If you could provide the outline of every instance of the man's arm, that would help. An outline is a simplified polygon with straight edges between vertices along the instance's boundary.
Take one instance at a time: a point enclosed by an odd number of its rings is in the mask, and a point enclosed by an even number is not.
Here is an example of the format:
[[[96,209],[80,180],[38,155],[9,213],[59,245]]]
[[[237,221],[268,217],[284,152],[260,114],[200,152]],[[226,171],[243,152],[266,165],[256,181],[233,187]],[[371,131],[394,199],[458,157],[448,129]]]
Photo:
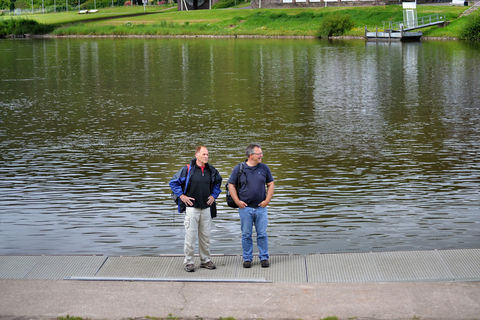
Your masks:
[[[196,199],[187,196],[183,194],[182,183],[184,185],[186,177],[186,173],[182,171],[187,169],[188,168],[184,167],[178,171],[170,181],[169,184],[171,189],[176,196],[183,202],[187,205],[189,206],[193,206],[193,201]]]
[[[263,208],[267,206],[270,202],[273,196],[274,192],[274,181],[269,182],[271,183],[267,183],[267,190],[266,199],[259,204],[259,206]]]
[[[248,205],[246,203],[239,199],[235,185],[231,183],[228,183],[228,188],[232,198],[239,208],[244,208]]]
[[[170,181],[169,185],[173,193],[178,197],[180,197],[183,193],[182,186],[185,182],[185,175],[183,171],[184,169],[185,171],[185,167],[181,168],[177,172]]]

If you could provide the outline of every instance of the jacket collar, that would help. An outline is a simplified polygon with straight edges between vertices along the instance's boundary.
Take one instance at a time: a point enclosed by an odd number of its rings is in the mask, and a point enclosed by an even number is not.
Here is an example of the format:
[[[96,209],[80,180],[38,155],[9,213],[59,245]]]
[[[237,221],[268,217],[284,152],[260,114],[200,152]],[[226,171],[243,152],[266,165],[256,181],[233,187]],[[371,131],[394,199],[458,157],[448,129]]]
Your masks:
[[[190,166],[191,168],[196,167],[198,167],[196,163],[196,158],[192,159],[190,162]],[[210,166],[209,163],[206,163],[205,165],[205,169],[206,168],[210,170]]]

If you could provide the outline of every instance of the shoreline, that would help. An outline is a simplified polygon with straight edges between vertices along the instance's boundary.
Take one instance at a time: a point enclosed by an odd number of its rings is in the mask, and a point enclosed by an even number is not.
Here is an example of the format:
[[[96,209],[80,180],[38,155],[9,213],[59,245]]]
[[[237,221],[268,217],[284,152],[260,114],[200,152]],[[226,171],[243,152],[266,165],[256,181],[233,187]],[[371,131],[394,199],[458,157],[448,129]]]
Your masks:
[[[310,36],[306,35],[302,36],[274,35],[269,36],[267,35],[90,35],[86,34],[66,35],[56,35],[49,34],[45,35],[25,35],[25,38],[45,39],[64,38],[77,38],[92,39],[97,38],[101,39],[124,38],[133,38],[170,39],[180,38],[189,39],[193,39],[197,38],[204,39],[286,39],[309,40],[317,39],[328,40],[315,36]],[[422,36],[419,40],[436,41],[459,41],[458,37],[440,37]],[[330,40],[367,40],[365,36],[333,36],[328,38]],[[390,42],[388,41],[378,40],[382,42]],[[402,42],[400,41],[390,41],[393,42]],[[17,38],[16,36],[11,38]]]

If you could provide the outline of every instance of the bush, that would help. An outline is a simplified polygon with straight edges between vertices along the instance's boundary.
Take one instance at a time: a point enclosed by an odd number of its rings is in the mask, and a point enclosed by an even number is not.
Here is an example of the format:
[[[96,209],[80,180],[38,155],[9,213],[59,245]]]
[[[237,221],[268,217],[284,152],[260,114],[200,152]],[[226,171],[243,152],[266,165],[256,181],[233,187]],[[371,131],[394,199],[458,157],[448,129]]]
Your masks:
[[[235,6],[235,0],[220,0],[211,7],[214,9],[216,9],[227,8]]]
[[[288,18],[288,16],[285,12],[281,12],[275,13],[276,12],[271,12],[269,17],[271,20],[275,20]]]
[[[468,17],[468,20],[460,35],[461,38],[467,40],[480,42],[480,14],[476,14]]]
[[[352,29],[354,25],[350,15],[344,14],[333,14],[327,16],[322,20],[320,28],[320,36],[330,37],[331,36],[339,36]]]
[[[302,12],[294,16],[297,19],[302,19],[306,20],[313,19],[315,18],[315,14],[314,16],[313,12]]]
[[[39,34],[44,34],[52,31],[53,27],[49,25],[40,24],[34,20],[22,19],[9,19],[7,20],[0,20],[0,37],[5,37],[11,35]]]

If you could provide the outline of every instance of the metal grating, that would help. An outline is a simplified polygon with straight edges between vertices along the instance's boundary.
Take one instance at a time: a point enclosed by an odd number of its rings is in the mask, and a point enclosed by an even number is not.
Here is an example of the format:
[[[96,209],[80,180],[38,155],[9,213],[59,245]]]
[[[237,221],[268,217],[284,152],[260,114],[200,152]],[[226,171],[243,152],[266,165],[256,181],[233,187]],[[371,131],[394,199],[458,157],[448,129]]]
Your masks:
[[[41,257],[37,256],[0,256],[0,279],[21,279],[25,277],[35,266]]]
[[[378,269],[380,281],[423,281],[446,280],[452,280],[452,275],[441,259],[437,251],[407,251],[405,252],[390,252],[372,253]]]
[[[183,268],[183,256],[131,257],[73,256],[0,256],[0,279],[47,279],[112,280],[165,281],[260,282],[266,281],[299,283],[310,282],[381,282],[404,281],[480,281],[480,249],[456,249],[448,250],[359,253],[297,255],[274,255],[270,257],[271,268],[261,268],[257,255],[254,259],[252,269],[243,269],[241,256],[212,256],[217,266],[216,271],[199,268],[199,258],[196,257],[196,272],[186,273]]]
[[[238,267],[238,278],[262,278],[276,282],[291,282],[295,283],[306,282],[305,257],[301,255],[277,255],[273,256],[270,256],[270,268],[262,268],[258,257],[254,257],[251,268],[246,269],[242,267],[243,261],[239,256]]]
[[[103,266],[95,276],[102,277],[112,277],[131,278],[135,277],[142,278],[161,278],[166,276],[167,270],[171,269],[171,265],[175,264],[175,260],[182,259],[181,257],[161,257],[163,258],[155,257],[109,257]]]
[[[351,253],[347,254],[336,254],[314,255],[308,255],[306,258],[306,262],[309,282],[370,282],[379,281],[379,273],[373,256],[369,253]]]
[[[101,266],[106,259],[106,257],[98,256],[40,256],[34,267],[24,278],[27,279],[36,279],[59,280],[71,277],[75,275],[88,276],[93,276]]]
[[[188,273],[184,271],[183,257],[176,261],[176,265],[172,265],[172,269],[170,269],[166,277],[173,279],[203,280],[224,279],[236,279],[236,264],[237,256],[213,256],[212,261],[216,264],[217,268],[215,270],[211,270],[200,268],[200,261],[199,257],[195,257],[195,272]]]
[[[480,249],[476,249],[462,250],[454,249],[456,250],[448,250],[438,251],[439,254],[446,266],[450,271],[454,280],[480,280]]]
[[[44,279],[59,280],[73,275],[90,276],[95,274],[107,257],[91,256],[0,256],[0,279]]]
[[[199,267],[200,261],[198,257],[195,258],[196,271],[191,273],[184,271],[183,257],[177,256],[163,256],[161,257],[110,257],[102,268],[95,277],[109,279],[119,279],[123,280],[128,279],[149,279],[185,281],[220,280],[243,280],[256,279],[261,280],[261,278],[249,276],[250,277],[237,277],[237,271],[240,261],[238,256],[214,256],[212,259],[218,268],[214,270],[209,270]]]

